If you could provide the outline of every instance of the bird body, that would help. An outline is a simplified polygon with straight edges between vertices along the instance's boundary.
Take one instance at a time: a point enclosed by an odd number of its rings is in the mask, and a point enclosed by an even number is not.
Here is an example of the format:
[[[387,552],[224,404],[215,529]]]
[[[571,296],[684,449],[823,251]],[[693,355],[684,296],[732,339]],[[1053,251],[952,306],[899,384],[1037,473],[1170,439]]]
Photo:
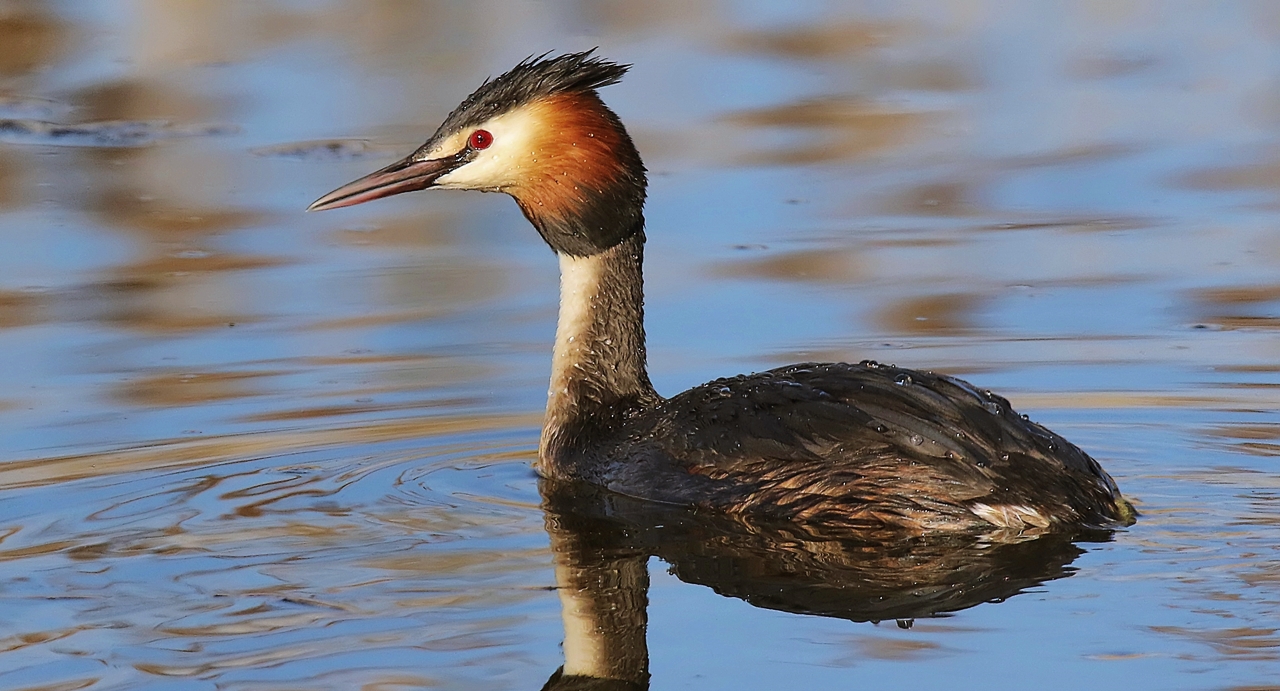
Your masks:
[[[1005,399],[949,377],[865,361],[861,363],[806,363],[714,381],[622,415],[612,434],[591,437],[601,426],[560,427],[558,434],[573,441],[562,446],[577,453],[557,453],[541,460],[543,474],[597,484],[628,495],[764,517],[859,529],[976,530],[995,528],[1037,532],[1062,525],[1104,527],[1122,518],[1111,510],[1119,491],[1092,458],[1056,434],[1015,414]]]
[[[710,382],[667,399],[659,395],[648,380],[643,320],[644,164],[620,120],[600,99],[595,89],[617,82],[628,68],[597,58],[590,52],[529,59],[483,85],[450,114],[432,138],[410,156],[323,196],[310,209],[330,209],[428,187],[504,192],[515,198],[527,218],[560,258],[561,298],[547,407],[536,468],[544,477],[590,483],[633,497],[734,513],[859,530],[1038,532],[1112,527],[1132,522],[1134,513],[1106,472],[1081,449],[1014,412],[1006,400],[954,378],[873,363],[808,363]]]

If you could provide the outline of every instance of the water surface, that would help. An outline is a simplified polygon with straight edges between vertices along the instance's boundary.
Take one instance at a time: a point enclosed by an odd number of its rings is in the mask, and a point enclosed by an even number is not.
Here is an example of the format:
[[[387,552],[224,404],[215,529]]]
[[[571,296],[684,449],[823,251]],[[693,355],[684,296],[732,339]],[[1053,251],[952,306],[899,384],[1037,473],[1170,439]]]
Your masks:
[[[0,687],[8,689],[538,689],[566,659],[557,574],[627,573],[617,590],[633,605],[647,570],[647,655],[652,688],[1036,688],[1265,689],[1280,679],[1280,415],[1280,97],[1280,12],[1267,2],[1177,6],[1145,2],[1026,3],[728,3],[115,1],[88,3],[0,0],[0,455]],[[626,121],[651,171],[647,288],[652,379],[667,395],[718,376],[805,360],[876,360],[956,374],[1000,393],[1101,460],[1143,512],[1139,523],[1108,541],[1036,546],[990,568],[1013,585],[899,626],[867,596],[827,607],[767,597],[707,566],[784,554],[833,579],[850,577],[835,557],[815,567],[807,540],[631,513],[628,540],[598,543],[619,527],[546,513],[529,463],[535,453],[556,312],[556,261],[506,197],[428,192],[320,215],[300,211],[320,194],[413,150],[476,84],[532,53],[593,47],[636,68],[603,96]],[[597,561],[571,561],[583,539]],[[903,557],[937,566],[923,547]]]

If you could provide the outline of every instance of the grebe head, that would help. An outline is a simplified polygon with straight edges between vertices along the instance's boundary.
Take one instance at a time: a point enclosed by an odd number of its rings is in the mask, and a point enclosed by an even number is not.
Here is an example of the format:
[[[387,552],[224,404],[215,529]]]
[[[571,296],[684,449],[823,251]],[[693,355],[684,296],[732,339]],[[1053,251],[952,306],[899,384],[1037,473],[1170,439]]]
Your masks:
[[[598,58],[589,51],[552,57],[529,58],[498,78],[486,81],[448,116],[433,136],[410,156],[332,191],[309,206],[309,211],[338,208],[410,191],[435,188],[505,192],[515,198],[526,216],[556,252],[574,256],[595,255],[642,231],[646,176],[639,154],[619,119],[600,99],[595,89],[617,83],[630,67]]]

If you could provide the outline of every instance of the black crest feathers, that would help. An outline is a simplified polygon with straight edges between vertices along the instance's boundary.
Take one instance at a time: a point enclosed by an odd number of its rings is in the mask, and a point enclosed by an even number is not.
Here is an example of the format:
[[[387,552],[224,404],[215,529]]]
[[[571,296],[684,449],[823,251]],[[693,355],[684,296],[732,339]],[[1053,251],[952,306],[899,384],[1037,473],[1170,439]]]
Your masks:
[[[614,63],[594,55],[595,48],[583,52],[566,54],[549,58],[545,54],[529,57],[501,76],[487,80],[450,113],[432,139],[439,139],[466,128],[476,126],[493,117],[534,101],[558,94],[589,91],[617,83],[629,69],[631,65]]]

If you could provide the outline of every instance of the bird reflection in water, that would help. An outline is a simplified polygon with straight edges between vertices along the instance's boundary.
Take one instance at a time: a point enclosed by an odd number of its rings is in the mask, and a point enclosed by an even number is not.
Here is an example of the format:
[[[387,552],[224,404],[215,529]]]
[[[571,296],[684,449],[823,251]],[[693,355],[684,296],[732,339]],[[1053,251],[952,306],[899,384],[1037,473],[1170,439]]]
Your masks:
[[[632,499],[582,484],[543,480],[540,485],[564,621],[564,665],[554,673],[542,689],[638,690],[648,688],[647,612],[648,558],[656,555],[670,566],[671,574],[688,583],[708,586],[720,595],[738,598],[760,608],[864,622],[896,621],[905,629],[917,618],[936,617],[987,602],[999,602],[1032,587],[1073,573],[1070,565],[1083,551],[1075,542],[1110,540],[1110,532],[1100,531],[1025,539],[949,534],[907,537],[889,532],[881,534],[822,532],[820,526],[761,522]]]

